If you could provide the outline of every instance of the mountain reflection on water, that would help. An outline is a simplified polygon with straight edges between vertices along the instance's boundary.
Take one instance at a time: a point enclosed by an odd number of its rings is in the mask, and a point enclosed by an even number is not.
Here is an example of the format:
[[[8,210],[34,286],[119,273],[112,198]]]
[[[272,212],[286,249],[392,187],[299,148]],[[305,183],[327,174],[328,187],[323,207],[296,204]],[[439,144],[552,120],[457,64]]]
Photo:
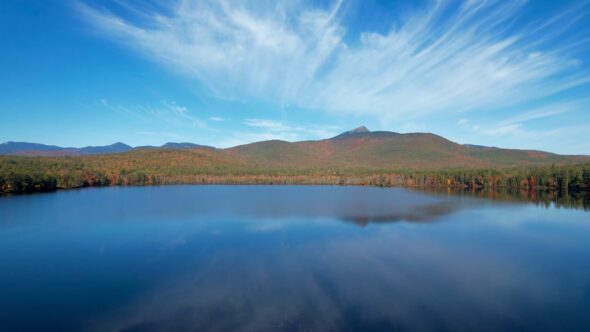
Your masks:
[[[513,199],[477,199],[479,193],[448,194],[365,187],[263,186],[175,186],[163,187],[93,189],[0,198],[0,272],[0,327],[8,331],[348,331],[590,331],[590,226],[590,214],[582,210],[557,208],[555,204],[540,206]]]
[[[28,196],[37,198],[39,209],[65,213],[76,218],[90,218],[102,220],[118,219],[123,216],[127,219],[184,218],[196,219],[233,217],[270,219],[307,218],[330,218],[365,225],[370,222],[379,223],[404,221],[409,222],[426,222],[473,204],[463,199],[452,199],[419,193],[396,188],[320,186],[190,186],[144,187],[84,189],[76,191],[58,192],[57,195],[67,195],[75,199],[80,198],[74,205],[70,199],[60,200],[50,194],[39,194]],[[20,212],[26,215],[29,211],[27,200],[20,200],[21,196],[12,196],[15,205],[22,205]],[[83,199],[88,194],[96,198],[99,202]],[[19,212],[18,207],[12,206],[13,212]]]
[[[413,222],[415,223],[435,221],[440,217],[454,212],[465,205],[455,201],[442,202],[423,204],[402,208],[396,208],[397,212],[392,212],[388,214],[378,215],[357,215],[350,217],[340,217],[341,220],[353,222],[359,226],[364,227],[371,223],[382,223],[407,222]]]

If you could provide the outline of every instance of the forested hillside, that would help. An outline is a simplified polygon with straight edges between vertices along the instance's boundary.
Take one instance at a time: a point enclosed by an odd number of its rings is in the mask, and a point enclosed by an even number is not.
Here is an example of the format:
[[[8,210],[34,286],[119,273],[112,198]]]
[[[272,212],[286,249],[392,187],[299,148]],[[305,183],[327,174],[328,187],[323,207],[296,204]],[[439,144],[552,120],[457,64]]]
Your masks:
[[[590,186],[590,164],[537,166],[497,168],[441,168],[424,169],[341,167],[321,166],[310,167],[286,166],[274,167],[254,164],[206,149],[189,150],[142,150],[122,154],[76,157],[32,157],[6,156],[0,157],[0,189],[5,193],[44,191],[92,186],[231,183],[238,184],[322,184],[400,186],[423,186],[444,187],[545,189],[563,191],[589,190]]]
[[[436,135],[424,133],[402,134],[390,132],[371,132],[362,127],[329,139],[303,142],[265,141],[224,149],[218,149],[189,144],[168,144],[161,148],[147,147],[133,149],[127,152],[74,156],[0,156],[0,191],[6,193],[44,191],[91,186],[175,184],[191,183],[345,184],[392,186],[467,187],[472,188],[519,188],[567,191],[590,189],[590,158],[586,156],[566,156],[538,151],[502,149],[458,144]]]

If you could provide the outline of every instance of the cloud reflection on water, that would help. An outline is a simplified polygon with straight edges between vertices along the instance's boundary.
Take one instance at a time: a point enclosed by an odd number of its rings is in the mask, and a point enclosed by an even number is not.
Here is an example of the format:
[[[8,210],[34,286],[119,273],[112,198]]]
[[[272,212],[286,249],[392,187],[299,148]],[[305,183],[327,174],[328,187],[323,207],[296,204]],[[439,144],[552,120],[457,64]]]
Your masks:
[[[554,292],[551,280],[538,276],[531,278],[535,270],[532,266],[522,265],[515,261],[508,261],[492,248],[475,246],[469,250],[463,245],[449,246],[436,239],[405,235],[385,230],[374,237],[365,237],[327,240],[323,242],[310,242],[286,248],[273,248],[273,252],[253,252],[248,249],[233,248],[216,252],[203,264],[190,273],[173,279],[139,296],[136,300],[104,317],[96,331],[154,331],[158,330],[257,331],[291,330],[314,331],[357,329],[370,330],[410,330],[414,331],[461,330],[497,331],[516,326],[535,326],[533,319],[544,307],[553,305],[561,300]],[[531,307],[523,309],[524,302]]]

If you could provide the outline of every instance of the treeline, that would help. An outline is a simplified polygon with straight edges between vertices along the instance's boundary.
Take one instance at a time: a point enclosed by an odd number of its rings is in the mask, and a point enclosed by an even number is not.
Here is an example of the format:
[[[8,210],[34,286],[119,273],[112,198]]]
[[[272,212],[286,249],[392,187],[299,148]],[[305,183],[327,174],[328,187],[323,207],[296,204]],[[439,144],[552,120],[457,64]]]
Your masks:
[[[590,164],[577,164],[579,165],[557,166],[507,168],[489,169],[463,169],[422,171],[405,173],[404,184],[413,185],[439,187],[488,188],[494,189],[505,188],[533,190],[547,190],[563,192],[576,191],[585,191],[590,190]]]
[[[514,189],[530,191],[541,190],[556,192],[575,192],[590,191],[590,164],[559,166],[482,169],[409,170],[356,168],[344,169],[318,168],[267,168],[223,159],[205,150],[185,152],[170,150],[150,150],[123,154],[79,157],[0,157],[0,193],[15,193],[49,191],[61,189],[103,186],[126,186],[172,184],[300,184],[396,186],[442,188],[495,189]]]
[[[553,206],[559,208],[566,208],[583,209],[590,212],[590,190],[563,192],[548,189],[542,190],[540,189],[532,190],[521,188],[463,188],[441,187],[434,188],[430,187],[419,187],[414,189],[442,195],[463,196],[471,198],[477,198],[496,201],[520,203],[531,203],[537,206],[548,208]]]

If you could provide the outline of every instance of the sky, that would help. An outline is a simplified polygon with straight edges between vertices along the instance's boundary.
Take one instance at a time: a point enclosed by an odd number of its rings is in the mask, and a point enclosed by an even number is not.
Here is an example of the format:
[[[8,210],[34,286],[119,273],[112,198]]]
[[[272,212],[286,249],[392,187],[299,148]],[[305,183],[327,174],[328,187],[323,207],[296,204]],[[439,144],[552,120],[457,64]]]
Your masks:
[[[188,142],[223,147],[270,139],[293,141],[328,138],[362,125],[374,130],[402,132],[432,132],[459,143],[550,151],[565,154],[590,154],[590,1],[414,0],[410,1],[346,0],[307,1],[303,0],[165,0],[161,1],[85,0],[1,0],[0,11],[0,141],[24,141],[67,146],[105,145],[120,141],[134,146],[160,145],[166,142]]]

